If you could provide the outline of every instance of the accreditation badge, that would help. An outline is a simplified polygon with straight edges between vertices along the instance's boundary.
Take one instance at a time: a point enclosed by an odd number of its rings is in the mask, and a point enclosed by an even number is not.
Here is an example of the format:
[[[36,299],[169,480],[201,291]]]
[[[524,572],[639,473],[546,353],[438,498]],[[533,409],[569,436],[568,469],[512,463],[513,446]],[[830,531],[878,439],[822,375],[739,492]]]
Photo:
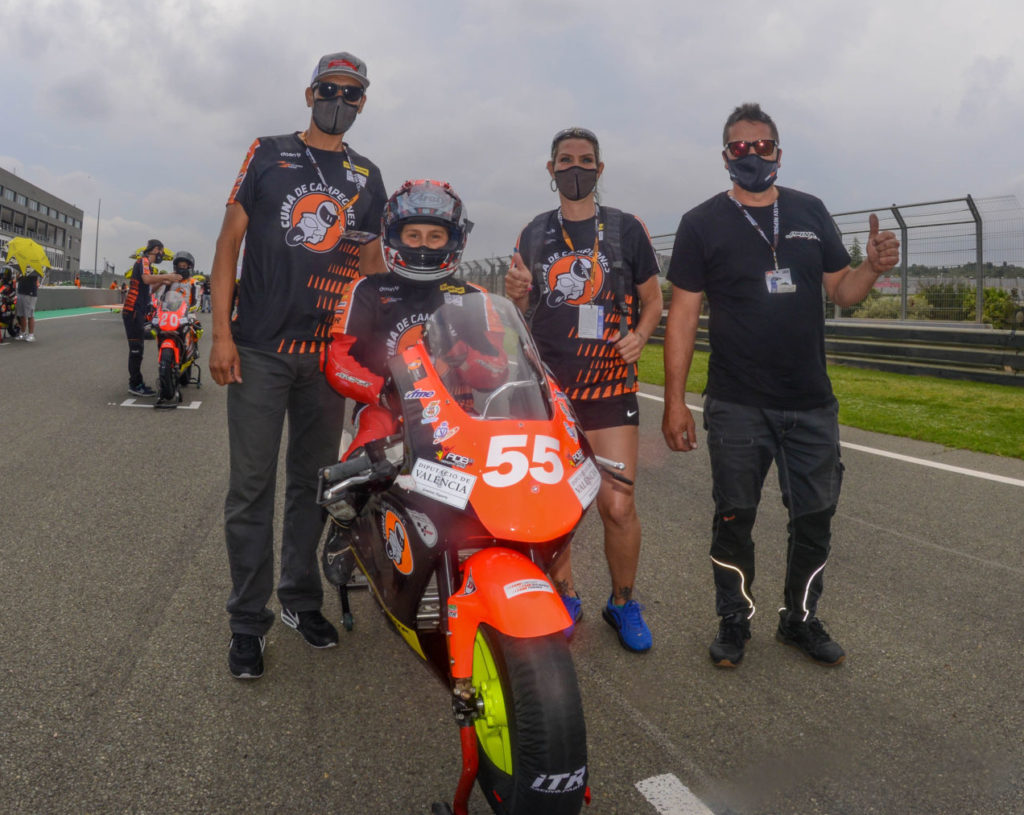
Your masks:
[[[786,268],[775,269],[765,272],[765,278],[767,289],[770,294],[779,294],[796,292],[797,286],[793,283],[790,269]]]
[[[580,305],[578,309],[578,336],[582,339],[602,339],[604,327],[604,307],[597,305]]]

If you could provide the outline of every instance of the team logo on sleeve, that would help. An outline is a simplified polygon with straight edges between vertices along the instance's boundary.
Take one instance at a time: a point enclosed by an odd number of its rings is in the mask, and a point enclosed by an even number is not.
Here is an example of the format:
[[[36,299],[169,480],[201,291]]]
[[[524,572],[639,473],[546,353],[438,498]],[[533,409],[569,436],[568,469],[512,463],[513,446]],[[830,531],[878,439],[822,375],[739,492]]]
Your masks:
[[[345,206],[336,199],[323,193],[315,192],[306,194],[294,199],[290,195],[282,209],[282,226],[286,228],[285,241],[288,246],[295,247],[301,245],[314,252],[327,252],[336,248],[347,226]]]
[[[601,291],[604,280],[604,270],[601,261],[595,263],[593,257],[573,254],[567,254],[556,259],[547,269],[547,305],[552,308],[564,305],[577,306],[586,304],[593,301]]]

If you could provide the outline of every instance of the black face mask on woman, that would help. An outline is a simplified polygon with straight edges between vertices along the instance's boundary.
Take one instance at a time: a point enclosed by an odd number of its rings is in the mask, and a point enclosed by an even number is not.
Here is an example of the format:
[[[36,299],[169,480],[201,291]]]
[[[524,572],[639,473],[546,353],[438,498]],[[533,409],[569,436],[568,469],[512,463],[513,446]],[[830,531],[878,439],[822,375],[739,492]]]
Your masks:
[[[558,191],[567,199],[573,201],[581,200],[590,194],[596,186],[598,175],[597,169],[590,169],[576,166],[554,172],[554,178]]]
[[[345,102],[340,95],[331,99],[316,99],[313,104],[313,120],[317,127],[326,134],[339,135],[347,132],[353,123],[358,112],[358,108]]]
[[[751,153],[741,158],[727,160],[729,177],[744,190],[754,193],[764,192],[775,183],[779,166],[779,160],[769,161]]]

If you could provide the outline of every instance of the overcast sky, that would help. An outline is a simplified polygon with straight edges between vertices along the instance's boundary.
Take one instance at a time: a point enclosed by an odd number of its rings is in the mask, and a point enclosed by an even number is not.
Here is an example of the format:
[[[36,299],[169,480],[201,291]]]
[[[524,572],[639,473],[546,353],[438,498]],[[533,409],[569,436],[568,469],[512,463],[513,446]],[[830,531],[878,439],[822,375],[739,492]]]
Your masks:
[[[777,120],[784,154],[779,183],[819,195],[833,212],[957,197],[1024,194],[1024,28],[1020,0],[912,0],[705,2],[682,0],[372,0],[355,3],[341,0],[0,0],[0,165],[84,209],[82,268],[93,267],[97,205],[102,198],[97,253],[125,271],[129,253],[153,236],[196,255],[198,268],[209,269],[225,201],[252,138],[304,129],[310,118],[302,95],[320,55],[346,49],[367,61],[370,81],[367,104],[346,140],[380,166],[389,193],[408,177],[445,178],[460,192],[476,225],[466,258],[506,254],[529,217],[556,204],[544,167],[551,137],[561,127],[580,124],[598,133],[606,166],[600,189],[603,202],[640,215],[653,234],[674,232],[681,213],[729,185],[720,157],[722,122],[737,104],[755,100]]]

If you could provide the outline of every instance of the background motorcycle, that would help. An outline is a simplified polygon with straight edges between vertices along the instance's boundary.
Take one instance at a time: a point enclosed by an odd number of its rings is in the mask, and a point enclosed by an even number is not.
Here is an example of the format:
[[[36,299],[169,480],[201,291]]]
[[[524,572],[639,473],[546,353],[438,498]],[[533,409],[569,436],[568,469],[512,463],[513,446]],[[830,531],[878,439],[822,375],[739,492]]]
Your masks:
[[[21,332],[20,324],[16,315],[16,307],[17,297],[15,284],[3,282],[0,286],[0,331],[5,331],[8,337],[13,339],[19,336]]]
[[[159,355],[157,408],[175,408],[182,400],[181,387],[193,382],[198,390],[201,386],[201,369],[197,361],[199,356],[198,342],[202,334],[202,325],[191,312],[188,282],[172,284],[154,298],[155,311],[152,322],[153,330],[158,341]]]
[[[565,547],[597,493],[601,475],[568,401],[546,371],[517,309],[503,297],[458,292],[428,320],[422,339],[390,361],[384,400],[401,419],[401,433],[370,444],[356,457],[321,470],[319,501],[342,522],[339,534],[352,548],[333,538],[327,548],[350,556],[367,577],[372,593],[407,644],[451,689],[454,715],[460,730],[463,766],[452,809],[437,803],[432,812],[464,815],[475,778],[494,812],[509,815],[578,813],[589,793],[585,726],[577,678],[563,630],[572,622],[545,571]],[[346,610],[345,574],[335,577]]]

